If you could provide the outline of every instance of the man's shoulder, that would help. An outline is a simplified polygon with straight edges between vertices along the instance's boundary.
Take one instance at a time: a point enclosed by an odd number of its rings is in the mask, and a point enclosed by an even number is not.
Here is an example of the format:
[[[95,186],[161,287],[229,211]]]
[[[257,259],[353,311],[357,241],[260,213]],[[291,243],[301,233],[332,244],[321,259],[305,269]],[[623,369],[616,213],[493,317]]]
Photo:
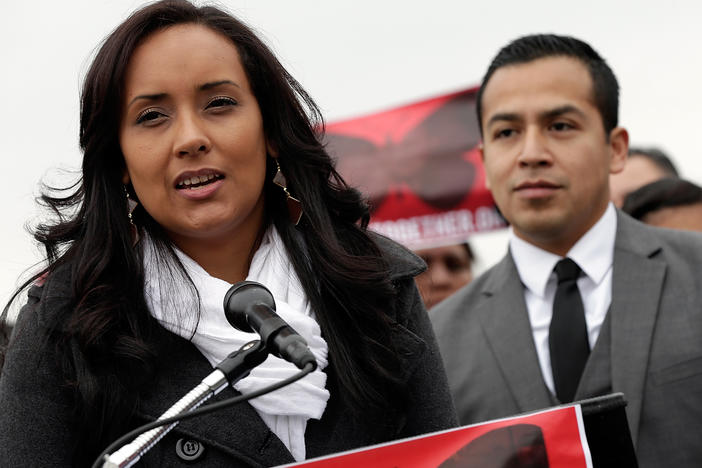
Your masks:
[[[617,239],[615,245],[615,249],[628,251],[643,256],[652,257],[663,256],[670,261],[699,265],[702,269],[702,233],[698,232],[663,228],[644,224],[621,212],[618,220]]]
[[[659,237],[664,246],[677,251],[683,252],[687,255],[694,255],[697,259],[702,258],[702,233],[693,231],[679,230],[651,227],[652,233]]]

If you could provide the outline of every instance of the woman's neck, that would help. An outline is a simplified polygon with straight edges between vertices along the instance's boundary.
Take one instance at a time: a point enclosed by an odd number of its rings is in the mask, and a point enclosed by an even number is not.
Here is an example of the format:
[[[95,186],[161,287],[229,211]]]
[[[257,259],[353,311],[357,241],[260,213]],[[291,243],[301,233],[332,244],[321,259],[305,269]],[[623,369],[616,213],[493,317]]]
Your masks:
[[[246,279],[253,256],[260,244],[266,227],[262,224],[257,230],[249,233],[240,233],[235,236],[231,235],[213,239],[186,239],[171,237],[179,249],[196,262],[210,275],[233,284]]]

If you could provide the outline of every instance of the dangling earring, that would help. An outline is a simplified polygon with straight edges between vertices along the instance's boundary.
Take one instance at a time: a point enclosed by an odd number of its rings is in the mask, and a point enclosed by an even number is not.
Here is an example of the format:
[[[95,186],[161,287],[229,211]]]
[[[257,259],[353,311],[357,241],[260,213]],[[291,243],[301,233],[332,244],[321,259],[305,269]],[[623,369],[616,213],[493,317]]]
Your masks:
[[[127,215],[129,220],[132,237],[132,243],[133,247],[139,240],[139,234],[138,229],[133,220],[133,213],[137,206],[138,206],[138,202],[132,199],[131,198],[126,186],[123,186],[124,192],[126,196],[127,200],[127,208],[128,206]]]
[[[294,225],[298,225],[303,213],[301,202],[290,194],[287,187],[287,182],[285,177],[281,170],[280,165],[276,157],[274,159],[278,170],[273,178],[273,183],[282,188],[286,195],[286,201],[290,219]]]

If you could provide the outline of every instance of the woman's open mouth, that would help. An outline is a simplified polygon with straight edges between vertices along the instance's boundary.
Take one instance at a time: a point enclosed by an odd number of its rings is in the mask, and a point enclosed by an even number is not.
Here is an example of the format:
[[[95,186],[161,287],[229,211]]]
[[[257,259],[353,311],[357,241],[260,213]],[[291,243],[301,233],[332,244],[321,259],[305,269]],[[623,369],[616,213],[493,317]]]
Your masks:
[[[176,189],[181,190],[187,189],[192,190],[208,185],[216,181],[223,179],[225,177],[221,174],[210,172],[212,173],[196,175],[188,176],[179,180],[176,185]]]

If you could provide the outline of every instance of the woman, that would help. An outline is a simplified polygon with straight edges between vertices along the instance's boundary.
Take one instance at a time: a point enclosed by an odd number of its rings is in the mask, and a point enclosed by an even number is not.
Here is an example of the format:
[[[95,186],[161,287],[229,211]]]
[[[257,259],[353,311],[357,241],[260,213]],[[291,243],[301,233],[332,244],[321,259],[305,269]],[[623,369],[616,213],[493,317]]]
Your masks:
[[[243,24],[215,7],[196,8],[185,0],[166,1],[149,5],[134,13],[106,39],[87,74],[82,95],[80,142],[84,155],[81,182],[65,198],[43,195],[43,201],[62,215],[56,223],[39,226],[34,236],[45,246],[49,264],[29,290],[29,302],[22,310],[9,345],[0,382],[0,455],[28,466],[86,465],[116,437],[157,417],[209,373],[218,360],[255,336],[234,331],[223,321],[222,297],[231,284],[246,279],[261,281],[273,291],[280,314],[308,340],[321,368],[297,384],[245,404],[181,423],[143,458],[145,465],[174,466],[191,457],[208,466],[271,466],[450,427],[455,417],[435,340],[412,278],[424,264],[400,246],[366,231],[368,212],[357,191],[344,185],[313,129],[322,118],[311,99],[254,34]],[[281,361],[271,357],[248,378],[221,392],[215,400],[260,388],[294,372]]]

